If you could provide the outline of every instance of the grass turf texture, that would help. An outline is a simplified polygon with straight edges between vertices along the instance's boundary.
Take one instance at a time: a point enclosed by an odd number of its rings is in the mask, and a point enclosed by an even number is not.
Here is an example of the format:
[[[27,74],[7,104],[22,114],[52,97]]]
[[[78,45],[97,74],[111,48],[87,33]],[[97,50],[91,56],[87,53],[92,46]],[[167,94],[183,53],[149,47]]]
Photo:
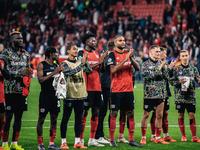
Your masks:
[[[173,102],[173,96],[170,99],[169,122],[169,132],[170,136],[178,142],[174,143],[170,143],[169,145],[156,144],[150,141],[151,137],[151,133],[150,126],[148,125],[147,132],[147,143],[144,147],[140,148],[136,147],[132,147],[127,144],[118,143],[118,147],[116,149],[124,149],[124,150],[135,149],[153,150],[160,149],[164,150],[185,149],[190,150],[190,149],[194,150],[200,148],[200,143],[194,143],[190,142],[192,137],[191,132],[189,126],[189,121],[187,113],[185,115],[186,134],[188,138],[188,142],[181,142],[181,133],[178,126],[178,114],[175,109],[174,100]],[[24,150],[36,150],[38,145],[37,140],[37,135],[36,130],[38,115],[38,104],[39,98],[40,86],[37,79],[32,79],[30,90],[31,91],[28,97],[28,111],[24,112],[22,124],[22,128],[21,130],[18,144],[23,146]],[[135,100],[135,123],[136,123],[134,136],[136,141],[140,143],[141,137],[141,130],[140,125],[143,114],[143,84],[137,84],[134,92]],[[67,139],[68,145],[70,149],[73,149],[74,141],[74,114],[73,111],[70,120],[68,124]],[[50,118],[48,114],[45,122],[43,126],[43,136],[44,144],[47,150],[49,142],[49,136]],[[199,98],[200,100],[200,89],[196,89],[197,102],[196,111],[197,135],[200,137],[200,105]],[[60,126],[62,115],[62,100],[61,103],[61,112],[58,117],[57,130],[57,135],[54,143],[59,147],[61,143],[60,132]],[[91,112],[90,110],[88,115],[87,120],[84,139],[85,139],[85,145],[86,147],[89,138],[90,130],[90,120]],[[108,124],[108,112],[104,122],[104,130],[105,136],[109,138]],[[107,144],[102,148],[90,147],[87,149],[104,149],[108,150],[111,149],[115,149]],[[117,120],[117,124],[115,136],[116,141],[118,137],[119,126],[118,119]],[[9,136],[9,145],[11,140],[12,134],[12,123]],[[126,127],[125,130],[124,136],[128,141],[128,132]],[[173,95],[173,88],[171,86],[171,91]],[[150,123],[150,117],[147,122]],[[118,116],[119,118],[119,113]]]

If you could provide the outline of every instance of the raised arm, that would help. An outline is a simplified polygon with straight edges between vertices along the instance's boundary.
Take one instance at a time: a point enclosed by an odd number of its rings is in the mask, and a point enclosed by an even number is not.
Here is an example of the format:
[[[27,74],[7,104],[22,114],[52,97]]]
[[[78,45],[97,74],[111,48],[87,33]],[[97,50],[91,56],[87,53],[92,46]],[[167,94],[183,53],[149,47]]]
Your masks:
[[[131,62],[131,63],[135,70],[138,71],[140,70],[140,66],[139,65],[133,58],[133,57],[130,58]]]
[[[116,66],[115,60],[115,56],[113,52],[112,51],[109,55],[109,57],[107,65],[111,66],[110,67],[110,71],[112,74],[118,71],[130,57],[131,53],[130,52],[126,54],[126,56],[124,60],[118,64]]]
[[[37,67],[37,75],[39,83],[43,83],[48,80],[50,79],[56,74],[63,70],[63,67],[62,66],[58,66],[53,72],[48,75],[44,77],[43,74],[44,76],[43,68],[43,64],[41,63],[39,63]]]
[[[64,69],[63,70],[64,75],[66,76],[70,76],[75,74],[79,72],[80,72],[84,65],[82,62],[79,66],[75,67],[77,68],[72,69],[66,64],[68,63],[62,62],[61,65],[62,65]]]
[[[148,79],[152,79],[160,75],[162,75],[162,71],[159,71],[159,68],[155,68],[154,70],[151,70],[146,62],[145,61],[142,65],[142,74],[144,78]]]

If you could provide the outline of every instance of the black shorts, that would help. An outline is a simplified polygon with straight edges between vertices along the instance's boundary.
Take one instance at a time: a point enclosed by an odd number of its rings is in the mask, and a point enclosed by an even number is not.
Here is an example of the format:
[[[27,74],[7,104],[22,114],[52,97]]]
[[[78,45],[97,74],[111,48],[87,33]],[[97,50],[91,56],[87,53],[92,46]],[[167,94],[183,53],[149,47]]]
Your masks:
[[[164,106],[164,110],[169,110],[169,97],[166,97],[165,99]]]
[[[0,103],[0,113],[5,113],[5,101],[4,103]]]
[[[120,110],[118,109],[122,110],[129,111],[134,109],[134,97],[133,92],[121,92],[119,93],[111,93],[111,107],[110,105],[111,110],[116,111]]]
[[[176,108],[178,111],[178,113],[184,113],[185,112],[185,108],[189,114],[190,111],[191,112],[195,113],[196,109],[196,105],[195,104],[191,104],[179,103],[180,104],[176,104]]]
[[[164,99],[144,99],[144,104],[143,109],[149,112],[156,109],[157,106],[163,102],[164,102]]]
[[[87,109],[95,107],[100,108],[102,107],[104,102],[102,92],[100,91],[88,91],[88,96],[84,103],[84,109],[85,109],[89,110]]]
[[[39,113],[40,115],[44,114],[45,116],[49,111],[52,114],[58,114],[60,111],[60,100],[55,96],[55,92],[53,91],[51,92],[47,92],[49,93],[42,92],[40,93],[39,102]]]
[[[23,94],[5,94],[6,111],[7,112],[11,112],[15,113],[16,112],[20,112],[27,111],[27,97],[23,96],[21,95]]]

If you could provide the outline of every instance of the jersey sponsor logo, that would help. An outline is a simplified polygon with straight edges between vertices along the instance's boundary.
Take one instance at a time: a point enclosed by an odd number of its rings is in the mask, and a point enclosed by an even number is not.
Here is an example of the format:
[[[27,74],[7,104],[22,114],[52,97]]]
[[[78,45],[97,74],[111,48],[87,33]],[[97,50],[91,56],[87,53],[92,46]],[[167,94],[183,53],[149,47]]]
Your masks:
[[[93,64],[98,63],[98,61],[88,61],[89,64]]]
[[[130,65],[131,64],[130,60],[129,62],[125,62],[123,66]],[[121,63],[119,62],[115,63],[117,64]]]
[[[12,61],[11,64],[13,66],[26,66],[26,62],[20,62]]]
[[[54,67],[50,67],[50,69],[56,69]]]

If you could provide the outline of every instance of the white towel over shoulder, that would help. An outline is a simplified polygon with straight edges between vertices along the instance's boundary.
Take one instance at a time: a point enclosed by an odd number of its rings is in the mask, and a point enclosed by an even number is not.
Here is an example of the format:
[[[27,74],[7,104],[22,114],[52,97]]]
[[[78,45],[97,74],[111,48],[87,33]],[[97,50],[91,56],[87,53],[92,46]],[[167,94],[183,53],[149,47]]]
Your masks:
[[[64,76],[63,72],[60,73],[56,75],[55,76],[53,82],[53,86],[56,92],[56,95],[58,99],[65,99],[66,97],[66,87],[67,83]]]

